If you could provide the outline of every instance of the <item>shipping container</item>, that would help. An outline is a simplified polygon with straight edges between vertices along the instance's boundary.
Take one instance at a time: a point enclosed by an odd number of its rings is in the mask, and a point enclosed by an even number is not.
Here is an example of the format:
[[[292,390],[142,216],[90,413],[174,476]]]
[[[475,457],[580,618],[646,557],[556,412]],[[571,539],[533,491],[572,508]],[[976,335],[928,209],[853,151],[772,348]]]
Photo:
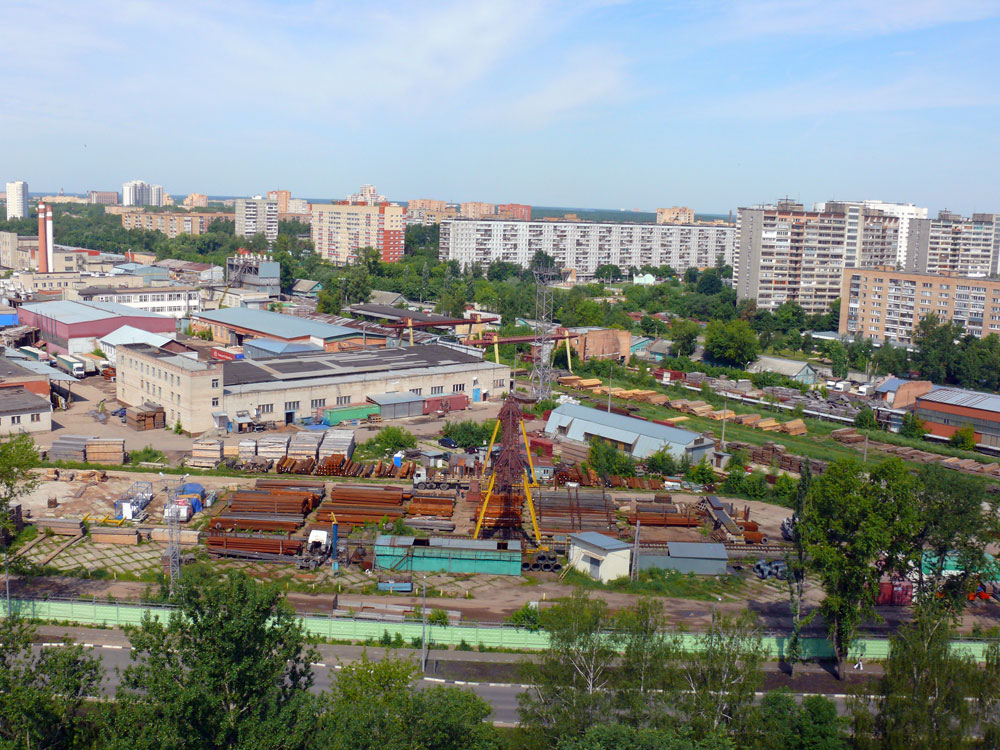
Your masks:
[[[440,411],[450,411],[467,409],[469,405],[469,396],[463,393],[456,393],[454,394],[428,396],[424,401],[423,408],[423,415],[431,414]]]
[[[19,351],[35,361],[46,361],[50,359],[50,355],[47,353],[37,348],[30,346],[19,347]]]

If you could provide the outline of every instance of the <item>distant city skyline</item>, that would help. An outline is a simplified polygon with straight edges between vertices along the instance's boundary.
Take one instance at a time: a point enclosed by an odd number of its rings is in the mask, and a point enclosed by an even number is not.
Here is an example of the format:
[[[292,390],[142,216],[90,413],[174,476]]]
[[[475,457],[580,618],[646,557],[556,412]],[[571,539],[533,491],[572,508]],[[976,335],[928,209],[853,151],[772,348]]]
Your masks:
[[[234,6],[184,3],[49,2],[6,5],[0,38],[9,65],[0,98],[0,134],[12,147],[0,159],[0,181],[26,180],[33,194],[113,189],[140,174],[170,193],[248,196],[285,188],[297,197],[345,197],[367,182],[394,201],[417,198],[621,209],[684,205],[709,215],[788,197],[802,202],[882,200],[961,212],[1000,212],[995,173],[1000,135],[992,125],[1000,111],[1000,0],[842,0],[707,0],[703,2],[542,2],[537,0],[350,5],[254,0]],[[183,103],[156,90],[156,82],[185,81]]]

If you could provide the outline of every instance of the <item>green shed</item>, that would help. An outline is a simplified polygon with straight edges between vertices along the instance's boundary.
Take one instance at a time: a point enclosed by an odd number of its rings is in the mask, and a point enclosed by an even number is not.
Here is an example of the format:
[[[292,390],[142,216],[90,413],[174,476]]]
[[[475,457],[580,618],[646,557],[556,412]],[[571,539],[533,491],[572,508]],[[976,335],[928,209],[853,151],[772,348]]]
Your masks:
[[[358,420],[365,420],[371,415],[376,414],[380,414],[380,407],[376,404],[368,403],[363,405],[343,407],[344,408],[332,408],[324,410],[324,423],[330,426],[335,426],[345,421]]]
[[[379,535],[375,542],[375,563],[378,568],[397,571],[418,572],[447,571],[445,572],[519,575],[521,571],[521,542],[516,540],[481,540],[432,537],[428,538],[417,538],[410,536]]]

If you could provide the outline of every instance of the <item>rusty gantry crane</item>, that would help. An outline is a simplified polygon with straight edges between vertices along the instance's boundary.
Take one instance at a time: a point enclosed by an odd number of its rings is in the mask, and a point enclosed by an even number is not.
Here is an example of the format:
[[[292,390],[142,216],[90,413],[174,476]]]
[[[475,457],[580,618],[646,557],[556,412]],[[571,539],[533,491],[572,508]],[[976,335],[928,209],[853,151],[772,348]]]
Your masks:
[[[531,487],[537,487],[519,399],[514,393],[509,393],[498,417],[489,446],[488,456],[492,456],[492,450],[499,431],[500,435],[500,450],[492,464],[491,474],[478,516],[473,538],[478,539],[485,528],[509,537],[522,530],[522,508],[527,504],[531,520],[534,540],[541,547],[541,538],[531,492]],[[521,450],[522,444],[526,451],[530,474],[524,467]]]

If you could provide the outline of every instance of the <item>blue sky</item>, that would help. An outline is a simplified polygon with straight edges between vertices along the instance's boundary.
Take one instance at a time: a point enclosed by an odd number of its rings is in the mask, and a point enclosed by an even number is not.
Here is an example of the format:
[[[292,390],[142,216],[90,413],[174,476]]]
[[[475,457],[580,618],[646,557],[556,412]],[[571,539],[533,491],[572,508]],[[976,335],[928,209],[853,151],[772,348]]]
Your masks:
[[[1000,156],[1000,1],[938,0],[680,0],[676,2],[538,2],[534,0],[378,3],[298,2],[0,2],[0,42],[5,68],[0,87],[0,180],[27,179],[32,191],[118,189],[124,180],[141,178],[160,183],[171,193],[250,194],[283,187],[302,197],[339,198],[370,181],[392,199],[432,198],[641,209],[682,204],[710,214],[787,195],[805,201],[874,198],[959,210],[1000,212],[997,179]]]

